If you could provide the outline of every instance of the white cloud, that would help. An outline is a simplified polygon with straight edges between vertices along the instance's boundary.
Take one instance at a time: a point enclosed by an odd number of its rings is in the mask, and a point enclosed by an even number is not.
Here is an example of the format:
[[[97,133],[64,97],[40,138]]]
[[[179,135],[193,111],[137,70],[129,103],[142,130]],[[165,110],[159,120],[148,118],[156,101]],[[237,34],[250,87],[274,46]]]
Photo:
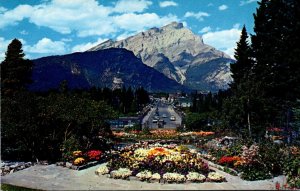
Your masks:
[[[66,42],[71,42],[74,41],[70,38],[62,38],[61,41]]]
[[[193,17],[199,20],[199,21],[203,21],[204,20],[204,16],[205,17],[211,16],[207,13],[205,12],[200,12],[196,13],[192,12],[186,12],[184,16],[184,17],[188,18],[189,17]]]
[[[240,6],[242,6],[252,3],[259,1],[260,0],[243,0],[245,1],[240,1]]]
[[[4,27],[17,24],[24,19],[28,19],[29,22],[39,26],[47,27],[62,34],[69,34],[74,31],[79,37],[96,36],[102,36],[114,35],[118,32],[122,32],[122,30],[138,31],[149,27],[160,26],[168,22],[177,21],[177,17],[173,15],[161,16],[154,13],[134,13],[137,12],[141,12],[148,8],[153,3],[148,0],[119,0],[113,7],[100,5],[98,1],[94,0],[74,0],[70,1],[64,0],[49,0],[37,5],[32,6],[28,5],[20,5],[13,9],[5,11],[3,14],[0,14],[0,27],[4,28]]]
[[[213,32],[209,32],[205,34],[202,36],[203,40],[205,43],[217,48],[218,49],[223,51],[229,55],[233,58],[234,52],[234,50],[236,46],[236,44],[239,39],[242,31],[235,28],[231,28],[233,29],[217,31]]]
[[[6,40],[5,38],[1,37],[0,38],[0,62],[1,62],[3,61],[5,57],[5,53],[7,50],[8,44],[12,41],[10,40]]]
[[[224,4],[220,6],[217,8],[221,11],[228,9],[228,6]]]
[[[85,44],[81,44],[77,45],[72,48],[72,52],[83,52],[93,47],[94,47],[99,44],[109,39],[104,39],[100,38],[95,42],[91,43],[91,42]]]
[[[131,1],[125,0],[119,0],[116,4],[114,9],[112,9],[116,12],[123,13],[142,12],[146,9],[151,5],[152,5],[152,2],[147,0],[129,0]]]
[[[0,13],[2,13],[6,11],[8,10],[4,7],[1,7],[0,5]]]
[[[10,25],[16,24],[24,19],[28,19],[32,23],[38,26],[42,26],[50,28],[53,30],[63,34],[70,34],[73,30],[77,32],[78,36],[99,35],[110,33],[115,31],[114,27],[107,17],[111,12],[111,8],[99,5],[97,1],[93,0],[74,0],[70,1],[62,0],[52,0],[51,2],[47,2],[43,4],[33,6],[27,5],[20,5],[13,9],[5,12],[4,14],[0,14],[0,27],[4,27]]]
[[[206,6],[210,7],[214,5],[213,3],[210,3]]]
[[[201,33],[206,33],[212,30],[210,26],[207,26],[203,28],[198,32]]]
[[[7,11],[8,10],[4,8],[4,9],[2,8],[0,16],[0,28],[2,28],[6,26],[12,25],[16,25],[17,23],[25,18],[30,16],[33,11],[33,7],[28,5],[20,5],[15,8],[15,9]]]
[[[141,31],[146,29],[144,28],[154,27],[152,26],[160,27],[167,24],[171,23],[173,21],[178,21],[177,17],[171,14],[163,17],[159,17],[158,15],[154,13],[150,13],[138,14],[129,13],[127,14],[119,15],[114,17],[114,23],[122,29],[128,31]]]
[[[240,23],[237,23],[233,25],[234,30],[235,29],[239,29],[240,27]]]
[[[29,34],[26,30],[22,30],[21,32],[20,30],[20,34],[24,35],[28,35]]]
[[[64,42],[60,41],[52,41],[52,40],[48,38],[44,38],[40,40],[35,44],[36,45],[30,46],[28,45],[24,46],[24,50],[31,53],[46,54],[61,54],[66,53],[66,45]]]
[[[116,38],[117,41],[123,40],[127,38],[136,34],[138,32],[131,32],[133,33],[125,32],[123,33]]]
[[[161,1],[163,2],[159,2],[159,6],[162,8],[172,6],[178,6],[178,4],[176,2],[172,1]]]

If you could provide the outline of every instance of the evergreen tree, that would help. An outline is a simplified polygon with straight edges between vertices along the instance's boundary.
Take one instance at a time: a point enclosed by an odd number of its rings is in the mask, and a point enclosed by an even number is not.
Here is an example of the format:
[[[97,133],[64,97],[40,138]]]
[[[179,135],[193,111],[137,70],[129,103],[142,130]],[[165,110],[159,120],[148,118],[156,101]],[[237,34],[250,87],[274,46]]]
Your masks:
[[[243,26],[240,39],[235,50],[235,54],[234,56],[236,60],[236,63],[230,65],[233,81],[231,85],[231,88],[235,89],[239,84],[244,82],[244,81],[248,80],[253,64],[251,57],[251,49],[247,40],[248,39],[248,35],[245,26]]]
[[[254,29],[255,35],[252,36],[252,44],[254,55],[256,61],[254,69],[254,81],[261,81],[261,90],[260,97],[266,101],[270,105],[265,114],[270,113],[274,114],[270,118],[266,119],[270,124],[278,125],[282,123],[280,120],[286,111],[289,111],[296,99],[300,97],[300,66],[299,62],[300,56],[300,50],[299,46],[300,42],[299,32],[300,26],[300,15],[299,17],[300,6],[298,0],[263,0],[258,4],[260,5],[254,16],[255,21],[255,25]]]
[[[231,64],[231,69],[233,81],[230,85],[233,96],[227,101],[227,105],[228,109],[227,115],[229,115],[230,125],[234,128],[238,129],[239,133],[241,133],[243,129],[247,126],[248,134],[251,138],[252,134],[251,125],[251,108],[251,104],[253,99],[253,89],[254,83],[251,83],[252,75],[253,61],[251,57],[251,48],[247,40],[248,36],[245,25],[242,30],[240,39],[235,50],[235,55],[236,63]]]
[[[22,48],[22,44],[18,39],[14,39],[8,46],[5,59],[1,64],[1,91],[2,95],[6,95],[11,94],[18,90],[25,88],[26,85],[31,82],[31,74],[32,62],[28,60],[24,59],[24,54]]]

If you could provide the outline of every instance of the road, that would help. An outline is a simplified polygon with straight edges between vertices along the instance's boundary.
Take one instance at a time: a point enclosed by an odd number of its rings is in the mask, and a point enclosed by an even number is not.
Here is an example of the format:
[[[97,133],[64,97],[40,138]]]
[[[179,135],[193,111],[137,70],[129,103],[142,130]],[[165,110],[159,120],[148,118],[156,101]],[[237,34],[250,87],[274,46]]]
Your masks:
[[[164,124],[163,128],[174,129],[181,124],[182,118],[176,113],[172,107],[172,106],[169,105],[160,101],[159,100],[156,104],[148,113],[143,119],[142,122],[143,125],[147,123],[149,124],[149,128],[151,129],[158,128],[158,123],[153,123],[152,121],[156,112],[156,107],[158,110],[159,118],[164,120],[165,124]],[[175,121],[171,121],[170,119],[171,115],[174,115],[176,119]],[[166,118],[161,117],[166,114]]]

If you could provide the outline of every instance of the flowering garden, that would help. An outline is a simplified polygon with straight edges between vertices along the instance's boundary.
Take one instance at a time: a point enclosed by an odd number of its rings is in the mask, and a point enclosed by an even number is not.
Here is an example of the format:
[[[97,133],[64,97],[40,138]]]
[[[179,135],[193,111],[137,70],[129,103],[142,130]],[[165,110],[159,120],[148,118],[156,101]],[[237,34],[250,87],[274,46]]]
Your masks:
[[[245,180],[260,180],[269,179],[276,176],[284,174],[287,178],[287,182],[283,186],[286,188],[300,188],[300,148],[295,146],[278,145],[269,141],[258,143],[252,143],[241,140],[232,146],[228,146],[212,144],[217,142],[215,138],[202,146],[201,150],[202,152],[201,156],[204,158],[222,166],[222,170],[234,175],[238,175]]]
[[[221,170],[225,172],[239,177],[245,180],[260,180],[269,179],[279,175],[286,175],[287,179],[286,183],[281,187],[287,189],[300,187],[300,148],[296,146],[277,145],[270,141],[266,141],[259,143],[239,139],[233,144],[223,144],[214,132],[177,132],[174,130],[153,130],[146,134],[138,131],[124,132],[112,132],[117,141],[130,139],[135,140],[135,143],[129,143],[124,147],[114,147],[110,150],[105,151],[93,150],[84,152],[80,151],[74,151],[68,161],[76,166],[85,165],[92,161],[96,161],[101,164],[95,173],[101,175],[106,175],[111,178],[120,179],[137,179],[142,181],[155,182],[179,183],[190,182],[222,182],[226,181],[225,177],[209,168],[208,161],[212,162]],[[192,149],[185,144],[192,145]]]
[[[123,179],[127,179],[131,176],[135,176],[142,181],[158,181],[182,183],[187,181],[194,182],[203,182],[207,181],[216,182],[221,182],[225,181],[225,177],[217,173],[210,170],[208,164],[203,161],[197,151],[186,147],[173,144],[162,145],[158,143],[154,144],[149,144],[146,142],[139,143],[128,146],[114,153],[108,163],[100,166],[95,173],[100,174],[109,174],[110,178]]]
[[[176,130],[166,129],[163,130],[159,129],[155,129],[157,130],[152,130],[147,133],[143,133],[142,131],[132,131],[128,132],[120,131],[112,131],[113,135],[119,138],[126,138],[145,139],[175,139],[187,137],[192,137],[190,136],[197,137],[203,137],[210,136],[214,135],[214,132],[209,132],[203,131],[195,132],[189,131],[191,132],[177,132]]]

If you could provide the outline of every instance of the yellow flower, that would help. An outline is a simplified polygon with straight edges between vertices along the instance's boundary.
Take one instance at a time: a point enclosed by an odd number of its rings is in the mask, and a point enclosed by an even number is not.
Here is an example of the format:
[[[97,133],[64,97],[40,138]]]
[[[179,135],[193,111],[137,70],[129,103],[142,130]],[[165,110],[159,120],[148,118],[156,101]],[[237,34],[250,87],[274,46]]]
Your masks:
[[[82,151],[74,151],[73,154],[73,156],[78,157],[78,156],[82,156]]]
[[[77,158],[76,158],[74,162],[75,165],[77,165],[81,164],[85,162],[85,159],[81,157]]]

